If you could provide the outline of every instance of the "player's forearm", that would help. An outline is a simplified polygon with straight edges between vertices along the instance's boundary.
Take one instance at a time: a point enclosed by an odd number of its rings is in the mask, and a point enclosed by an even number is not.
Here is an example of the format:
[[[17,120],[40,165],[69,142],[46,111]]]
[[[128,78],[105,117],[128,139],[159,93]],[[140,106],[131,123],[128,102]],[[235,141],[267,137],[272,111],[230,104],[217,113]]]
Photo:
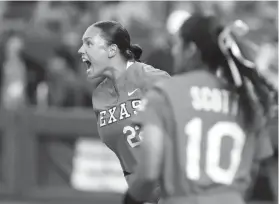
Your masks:
[[[270,159],[265,161],[265,164],[264,169],[269,181],[270,188],[271,188],[274,198],[274,199],[278,200],[278,182],[277,184],[278,178],[278,159],[276,158],[272,158]]]
[[[136,194],[135,195],[134,197],[141,201],[147,201],[151,203],[157,203],[160,197],[160,192],[161,194],[160,188],[158,184],[158,182],[154,181],[158,179],[154,179],[144,178],[146,179],[141,178],[137,178],[137,177],[135,174],[131,174],[125,177],[129,187],[129,193],[130,191],[132,195]],[[146,189],[146,192],[141,192],[143,191],[138,189]],[[139,192],[143,193],[144,194],[139,194]],[[147,186],[149,187],[144,187]]]
[[[158,182],[157,184],[156,180],[142,179],[138,179],[140,180],[135,180],[133,184],[130,187],[128,192],[135,200],[140,201],[148,202],[153,203],[157,203],[160,197],[160,189],[158,186]]]

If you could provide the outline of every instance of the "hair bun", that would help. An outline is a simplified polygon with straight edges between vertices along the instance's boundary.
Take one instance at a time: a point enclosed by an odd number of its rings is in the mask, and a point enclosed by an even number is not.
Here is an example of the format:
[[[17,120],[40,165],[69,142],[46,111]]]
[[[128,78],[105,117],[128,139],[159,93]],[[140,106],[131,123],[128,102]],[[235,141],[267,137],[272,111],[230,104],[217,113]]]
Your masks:
[[[133,53],[134,57],[135,60],[139,60],[142,54],[142,52],[143,52],[141,47],[137,44],[132,44],[130,47],[131,52]]]

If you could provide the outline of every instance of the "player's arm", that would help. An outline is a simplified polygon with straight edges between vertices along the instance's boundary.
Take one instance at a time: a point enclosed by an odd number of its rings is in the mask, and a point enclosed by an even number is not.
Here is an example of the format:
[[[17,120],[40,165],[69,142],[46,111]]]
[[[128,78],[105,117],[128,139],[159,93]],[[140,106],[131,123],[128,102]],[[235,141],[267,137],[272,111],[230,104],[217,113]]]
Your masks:
[[[130,186],[125,198],[124,203],[132,203],[138,201],[139,204],[145,201],[150,201],[150,198],[154,197],[154,193],[158,198],[159,194],[158,183],[158,179],[160,174],[164,142],[164,138],[166,133],[164,130],[164,122],[167,115],[167,106],[166,108],[164,97],[156,91],[152,90],[147,93],[146,100],[144,98],[143,103],[146,106],[143,106],[143,111],[140,111],[135,119],[135,123],[141,123],[143,130],[143,140],[140,147],[140,151],[137,168]]]
[[[128,191],[129,196],[136,201],[140,202],[139,203],[152,200],[156,201],[159,199],[152,199],[153,195],[152,194],[156,193],[157,189],[157,183],[160,171],[160,167],[162,155],[163,143],[163,135],[162,130],[155,125],[151,124],[144,127],[144,133],[143,137],[145,138],[142,143],[141,146],[140,161],[137,167],[133,180],[131,181],[131,185]]]
[[[255,156],[254,158],[255,162],[266,162],[267,160],[268,159],[272,157],[273,153],[273,148],[271,143],[269,130],[267,128],[263,128],[260,131],[257,136],[256,145],[256,149]]]
[[[261,129],[256,136],[256,140],[255,145],[256,145],[255,150],[256,150],[254,156],[254,161],[252,175],[253,178],[256,178],[258,174],[260,166],[265,166],[269,161],[273,154],[273,149],[271,143],[271,141],[269,135],[269,131],[265,128],[261,128]]]
[[[266,167],[270,161],[271,156],[272,158],[273,153],[273,149],[271,143],[271,141],[269,135],[269,131],[265,128],[261,128],[257,135],[254,136],[256,136],[255,147],[255,152],[254,156],[253,167],[251,172],[252,182],[254,183],[259,175],[259,174],[260,167]],[[247,193],[250,194],[250,192]],[[251,187],[253,186],[252,184]]]
[[[276,155],[274,152],[278,149],[278,126],[276,125],[277,127],[274,127],[274,123],[273,123],[268,126],[268,131],[264,131],[269,133],[261,136],[265,138],[259,139],[258,145],[260,146],[261,156],[259,159],[264,174],[267,175],[270,187],[271,187],[274,198],[276,201],[278,198],[278,182],[277,184],[278,178],[278,160]],[[265,152],[264,154],[262,149],[265,148]]]
[[[253,135],[256,137],[255,142],[255,151],[253,160],[253,164],[251,172],[252,182],[251,186],[250,184],[250,188],[246,193],[246,197],[248,200],[252,192],[254,185],[257,180],[258,175],[259,176],[261,166],[262,167],[266,167],[270,161],[270,160],[272,157],[273,153],[273,149],[269,135],[269,130],[264,127],[263,127],[259,129],[258,133],[255,134],[257,135]]]

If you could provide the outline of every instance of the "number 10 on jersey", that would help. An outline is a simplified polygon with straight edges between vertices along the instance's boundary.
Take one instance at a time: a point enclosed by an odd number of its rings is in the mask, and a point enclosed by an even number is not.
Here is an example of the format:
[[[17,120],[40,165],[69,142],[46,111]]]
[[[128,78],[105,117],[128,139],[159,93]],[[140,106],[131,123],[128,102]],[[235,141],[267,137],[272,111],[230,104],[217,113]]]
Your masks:
[[[237,123],[231,122],[220,121],[213,125],[207,132],[203,132],[203,124],[201,118],[193,118],[190,122],[186,124],[184,131],[187,136],[186,155],[186,175],[188,179],[195,180],[199,180],[201,177],[202,170],[213,182],[228,185],[232,184],[233,181],[241,162],[242,152],[245,144],[246,136],[243,130]],[[222,138],[227,137],[232,138],[233,144],[231,149],[227,150],[229,155],[229,159],[230,163],[227,169],[220,167],[221,152],[222,146]],[[205,169],[201,169],[200,160],[203,152],[205,159]],[[206,145],[205,149],[201,149],[201,145],[202,139],[206,139]]]

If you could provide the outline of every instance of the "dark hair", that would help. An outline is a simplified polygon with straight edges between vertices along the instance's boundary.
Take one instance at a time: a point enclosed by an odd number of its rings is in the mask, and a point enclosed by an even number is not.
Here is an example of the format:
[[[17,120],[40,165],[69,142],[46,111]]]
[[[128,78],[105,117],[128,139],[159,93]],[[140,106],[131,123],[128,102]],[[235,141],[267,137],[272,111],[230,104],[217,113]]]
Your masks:
[[[254,67],[249,67],[237,56],[233,53],[232,47],[228,47],[228,56],[222,50],[219,43],[220,35],[224,30],[225,28],[216,17],[210,16],[194,15],[185,21],[180,30],[180,35],[186,45],[191,42],[195,43],[201,54],[202,61],[208,66],[209,70],[216,72],[219,67],[223,67],[224,77],[236,90],[240,98],[240,103],[244,110],[247,126],[253,130],[258,119],[262,119],[258,114],[266,116],[265,119],[269,119],[272,110],[272,107],[275,103],[275,97],[277,97],[277,91],[269,84],[265,78],[260,75]],[[234,80],[234,74],[229,63],[229,58],[233,62],[242,82],[240,85],[236,84]],[[249,49],[246,45],[235,39],[235,42],[241,52],[240,54],[242,58],[246,58],[243,51]],[[272,92],[276,94],[272,97]],[[263,108],[259,110],[259,105]]]
[[[128,60],[133,60],[140,61],[141,53],[142,55],[142,50],[140,46],[136,44],[131,44],[130,36],[127,30],[119,23],[115,21],[100,21],[92,25],[102,30],[102,35],[106,40],[108,44],[108,45],[115,44],[117,45],[121,53],[127,61]]]

